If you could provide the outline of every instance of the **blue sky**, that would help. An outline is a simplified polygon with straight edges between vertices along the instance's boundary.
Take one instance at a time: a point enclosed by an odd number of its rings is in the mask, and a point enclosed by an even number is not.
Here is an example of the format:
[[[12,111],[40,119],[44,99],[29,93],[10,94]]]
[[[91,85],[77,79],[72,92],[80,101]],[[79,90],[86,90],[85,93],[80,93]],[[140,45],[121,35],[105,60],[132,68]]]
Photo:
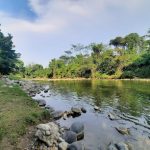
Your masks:
[[[2,31],[6,33],[10,33],[14,36],[13,41],[16,46],[16,50],[22,54],[21,58],[26,64],[33,63],[39,63],[47,66],[49,62],[52,58],[57,58],[62,55],[64,51],[69,49],[72,44],[82,43],[82,44],[86,45],[92,42],[96,42],[97,43],[101,42],[108,43],[110,39],[111,39],[117,36],[124,36],[129,33],[136,32],[142,35],[145,34],[150,27],[150,0],[0,0],[0,22]]]

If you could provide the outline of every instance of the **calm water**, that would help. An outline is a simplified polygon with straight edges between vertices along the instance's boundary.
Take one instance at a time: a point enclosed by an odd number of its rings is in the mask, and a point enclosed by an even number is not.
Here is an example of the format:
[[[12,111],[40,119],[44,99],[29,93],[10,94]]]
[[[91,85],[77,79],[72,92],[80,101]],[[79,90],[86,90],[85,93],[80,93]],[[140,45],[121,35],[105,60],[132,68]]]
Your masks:
[[[131,143],[133,149],[138,150],[149,150],[150,144],[150,131],[132,123],[124,120],[113,121],[109,120],[108,116],[108,112],[115,111],[123,112],[130,115],[138,118],[140,122],[146,124],[150,124],[150,82],[138,81],[111,81],[105,80],[99,81],[95,80],[93,81],[51,81],[46,83],[50,88],[50,92],[45,94],[46,96],[50,94],[52,96],[43,98],[47,101],[47,104],[55,108],[55,110],[61,110],[66,111],[70,110],[72,106],[83,106],[87,109],[87,113],[83,114],[79,117],[75,118],[69,118],[66,120],[62,119],[58,121],[62,126],[70,126],[73,122],[78,121],[82,121],[85,126],[85,137],[83,141],[88,148],[92,150],[104,149],[105,150],[110,142],[118,142],[122,141]],[[115,130],[115,128],[120,126],[127,127],[130,129],[130,135],[122,135]],[[94,111],[92,104],[94,104],[102,108],[102,112],[99,113]],[[39,93],[35,98],[41,98]]]

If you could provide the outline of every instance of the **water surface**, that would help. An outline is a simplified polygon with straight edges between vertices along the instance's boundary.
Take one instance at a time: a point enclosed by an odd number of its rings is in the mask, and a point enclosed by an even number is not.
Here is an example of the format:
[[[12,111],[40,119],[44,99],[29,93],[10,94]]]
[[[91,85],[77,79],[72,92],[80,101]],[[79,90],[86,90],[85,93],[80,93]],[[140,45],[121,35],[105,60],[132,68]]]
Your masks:
[[[118,142],[123,141],[132,144],[133,149],[140,150],[148,150],[150,146],[150,141],[149,139],[150,135],[150,131],[133,123],[124,120],[112,121],[108,118],[108,112],[115,111],[122,113],[126,113],[127,114],[138,118],[141,123],[146,124],[150,124],[150,82],[140,81],[103,80],[94,80],[92,81],[88,80],[86,81],[51,81],[46,83],[50,88],[49,94],[42,92],[46,97],[44,98],[47,102],[47,105],[53,106],[55,110],[61,110],[66,111],[70,110],[72,106],[82,106],[87,109],[87,113],[83,114],[79,117],[75,118],[69,118],[66,120],[60,119],[58,122],[63,126],[70,126],[73,122],[78,121],[82,121],[85,126],[85,137],[83,141],[88,148],[92,150],[104,149],[105,150],[108,146],[110,142]],[[115,130],[115,128],[120,126],[126,127],[130,129],[130,135],[122,135]],[[102,112],[95,112],[92,105],[98,105],[102,110]],[[36,98],[40,98],[41,93]],[[46,96],[50,95],[50,97]]]

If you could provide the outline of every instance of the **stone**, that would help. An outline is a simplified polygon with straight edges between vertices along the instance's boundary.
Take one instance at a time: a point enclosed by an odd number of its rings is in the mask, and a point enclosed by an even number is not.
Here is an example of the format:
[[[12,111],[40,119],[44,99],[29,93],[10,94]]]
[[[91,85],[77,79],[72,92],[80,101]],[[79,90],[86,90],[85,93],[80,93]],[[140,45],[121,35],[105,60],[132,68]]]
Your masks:
[[[67,118],[67,113],[64,113],[63,115],[63,119],[66,120]]]
[[[68,144],[67,142],[63,142],[59,143],[58,147],[59,149],[60,150],[67,150]]]
[[[129,150],[129,146],[123,142],[119,142],[121,143],[117,143],[116,146],[118,149],[119,150]]]
[[[62,111],[56,111],[52,113],[53,118],[56,119],[56,120],[61,118],[62,116],[63,118],[64,112]]]
[[[36,128],[42,130],[46,131],[50,131],[51,129],[49,125],[47,124],[40,124],[36,126]]]
[[[48,93],[48,91],[50,90],[46,89],[45,88],[44,93]]]
[[[118,150],[115,145],[111,143],[108,147],[108,150]]]
[[[84,124],[81,122],[75,122],[71,125],[70,130],[76,133],[77,135],[77,139],[79,140],[84,138]]]
[[[63,139],[68,143],[70,144],[77,141],[77,136],[75,132],[71,131],[66,131],[63,135]]]
[[[109,112],[108,115],[109,119],[112,120],[118,120],[119,118],[117,115],[111,112]]]
[[[88,112],[87,111],[84,107],[81,107],[81,111],[84,113]]]
[[[50,129],[51,133],[55,133],[54,134],[60,131],[59,130],[58,124],[57,126],[54,122],[51,122],[47,123],[49,126],[51,130]]]
[[[37,125],[37,130],[35,136],[36,138],[46,144],[46,146],[50,147],[54,145],[57,145],[57,142],[60,136],[59,131],[59,129],[58,125],[53,122],[50,122],[46,124],[41,124]]]
[[[71,115],[74,117],[82,115],[81,114],[81,109],[77,107],[72,107],[71,110],[73,114]]]
[[[37,130],[35,134],[35,137],[39,139],[40,141],[44,142],[47,146],[51,146],[51,144],[47,137],[45,136],[41,130]]]
[[[78,141],[79,142],[75,142],[71,144],[68,146],[68,150],[85,150],[84,144]]]
[[[98,106],[94,106],[94,110],[97,111],[101,111],[101,110]]]
[[[46,101],[44,100],[37,100],[39,104],[39,106],[45,106],[46,105]]]
[[[129,132],[129,129],[128,128],[120,127],[116,127],[116,130],[120,133],[124,135],[127,134],[128,136]]]

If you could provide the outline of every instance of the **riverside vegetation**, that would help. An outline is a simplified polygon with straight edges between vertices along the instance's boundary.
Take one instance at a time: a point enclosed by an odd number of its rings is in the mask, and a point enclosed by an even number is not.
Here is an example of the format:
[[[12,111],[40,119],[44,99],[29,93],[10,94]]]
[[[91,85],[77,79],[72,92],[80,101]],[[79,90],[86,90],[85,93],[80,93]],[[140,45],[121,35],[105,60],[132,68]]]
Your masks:
[[[0,30],[0,74],[11,74],[23,78],[94,78],[101,79],[134,78],[150,78],[150,29],[146,35],[141,36],[137,33],[131,33],[123,37],[118,36],[111,40],[110,40],[109,44],[97,43],[92,43],[86,46],[79,44],[73,45],[69,50],[65,50],[65,54],[61,56],[57,59],[52,59],[49,63],[49,67],[45,68],[39,64],[29,64],[28,66],[24,66],[24,63],[19,58],[21,54],[15,52],[14,47],[12,40],[12,37],[9,33],[6,37]]]

